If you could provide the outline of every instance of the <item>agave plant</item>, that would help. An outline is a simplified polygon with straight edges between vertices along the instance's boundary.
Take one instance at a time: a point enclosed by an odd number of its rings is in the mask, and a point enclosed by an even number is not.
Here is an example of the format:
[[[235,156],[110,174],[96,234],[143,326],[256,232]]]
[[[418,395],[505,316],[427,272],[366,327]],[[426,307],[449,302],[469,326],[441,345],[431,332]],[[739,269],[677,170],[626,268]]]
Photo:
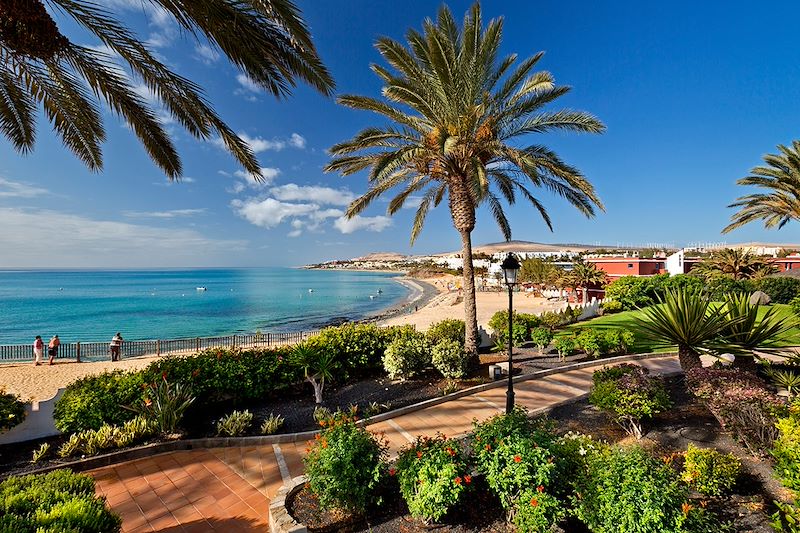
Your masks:
[[[766,364],[764,367],[764,371],[773,383],[777,386],[787,389],[789,396],[794,397],[797,393],[797,389],[800,388],[800,373],[792,370],[774,369],[771,364]]]
[[[150,386],[147,393],[141,403],[125,407],[143,417],[150,422],[155,429],[165,435],[174,434],[179,426],[185,412],[193,403],[195,399],[189,386],[183,383],[170,384],[165,377],[158,383]]]
[[[736,356],[735,365],[754,371],[756,360],[758,356],[755,351],[769,352],[778,349],[776,345],[793,326],[792,322],[785,318],[780,318],[777,314],[777,308],[771,307],[759,318],[760,305],[750,303],[748,294],[730,294],[725,296],[725,302],[724,306],[731,321],[721,332],[721,337],[731,345],[733,352]]]
[[[667,347],[677,345],[680,364],[684,370],[702,366],[699,353],[726,351],[732,347],[721,338],[722,334],[734,324],[743,321],[741,317],[732,319],[726,306],[715,306],[708,296],[691,289],[680,288],[666,292],[660,304],[643,309],[643,317],[634,317],[642,335],[656,342],[658,346]]]

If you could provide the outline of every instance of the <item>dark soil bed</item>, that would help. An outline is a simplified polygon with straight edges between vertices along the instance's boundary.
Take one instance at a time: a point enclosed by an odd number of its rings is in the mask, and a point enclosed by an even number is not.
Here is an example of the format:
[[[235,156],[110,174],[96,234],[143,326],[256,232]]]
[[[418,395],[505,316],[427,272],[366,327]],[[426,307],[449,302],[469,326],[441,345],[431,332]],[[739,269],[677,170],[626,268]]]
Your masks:
[[[682,468],[682,460],[677,454],[685,451],[690,442],[700,447],[715,448],[721,452],[735,454],[743,463],[743,474],[733,493],[722,498],[702,499],[699,494],[691,495],[698,505],[702,503],[732,525],[731,532],[772,533],[767,516],[774,511],[772,503],[774,499],[786,499],[788,493],[773,477],[768,459],[754,458],[721,429],[717,421],[706,408],[694,400],[686,391],[683,376],[667,379],[668,388],[674,407],[652,421],[644,438],[638,442],[627,435],[601,412],[584,401],[556,408],[549,416],[558,422],[560,432],[577,431],[610,442],[625,445],[637,444],[647,448],[655,457],[670,458],[675,469]],[[309,526],[309,531],[380,532],[423,532],[428,531],[481,533],[514,531],[514,527],[506,525],[504,514],[496,498],[490,495],[480,477],[476,476],[475,489],[460,507],[449,514],[440,524],[428,525],[411,518],[396,486],[384,488],[384,505],[367,513],[367,518],[322,513],[313,494],[304,489],[286,503],[297,520]],[[586,533],[586,527],[579,523],[562,524],[565,532]]]

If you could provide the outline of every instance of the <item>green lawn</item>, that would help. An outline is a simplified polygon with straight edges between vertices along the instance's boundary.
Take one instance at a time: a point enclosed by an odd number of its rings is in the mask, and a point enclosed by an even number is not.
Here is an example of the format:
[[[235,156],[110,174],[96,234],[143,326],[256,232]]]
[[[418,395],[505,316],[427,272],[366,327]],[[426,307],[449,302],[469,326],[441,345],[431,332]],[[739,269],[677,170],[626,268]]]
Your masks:
[[[636,310],[607,315],[567,326],[556,333],[556,337],[571,334],[577,330],[590,327],[600,330],[615,327],[622,327],[631,330],[636,336],[636,341],[629,351],[633,353],[666,352],[677,350],[675,348],[656,348],[653,342],[646,339],[637,331],[637,324],[634,318],[643,316],[642,310]],[[787,318],[794,322],[794,326],[785,336],[778,346],[800,346],[800,324],[789,305],[781,304],[775,304],[768,307],[778,309],[777,315],[782,318]],[[766,312],[767,307],[762,310]]]

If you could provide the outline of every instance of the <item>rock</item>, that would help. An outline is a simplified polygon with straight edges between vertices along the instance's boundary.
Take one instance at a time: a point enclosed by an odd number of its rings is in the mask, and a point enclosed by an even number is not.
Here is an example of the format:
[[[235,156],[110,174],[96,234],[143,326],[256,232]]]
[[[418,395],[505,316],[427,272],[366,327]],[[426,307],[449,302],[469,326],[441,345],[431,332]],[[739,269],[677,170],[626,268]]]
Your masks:
[[[767,305],[771,303],[771,299],[769,295],[761,291],[756,291],[750,296],[749,303],[752,305]]]

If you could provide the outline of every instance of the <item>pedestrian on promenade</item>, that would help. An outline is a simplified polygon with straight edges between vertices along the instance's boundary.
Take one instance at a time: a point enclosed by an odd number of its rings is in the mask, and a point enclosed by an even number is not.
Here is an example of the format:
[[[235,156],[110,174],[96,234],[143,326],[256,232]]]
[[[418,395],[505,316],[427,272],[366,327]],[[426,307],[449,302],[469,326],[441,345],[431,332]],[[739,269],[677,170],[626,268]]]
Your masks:
[[[118,361],[120,356],[121,347],[123,342],[123,339],[120,333],[121,332],[117,332],[111,340],[110,345],[111,361]]]
[[[44,344],[42,339],[40,335],[37,335],[33,344],[34,362],[35,366],[39,366],[41,363],[43,355]]]
[[[54,361],[58,354],[58,350],[60,345],[60,341],[58,335],[54,335],[49,342],[48,354],[49,356],[49,365],[53,365]]]

